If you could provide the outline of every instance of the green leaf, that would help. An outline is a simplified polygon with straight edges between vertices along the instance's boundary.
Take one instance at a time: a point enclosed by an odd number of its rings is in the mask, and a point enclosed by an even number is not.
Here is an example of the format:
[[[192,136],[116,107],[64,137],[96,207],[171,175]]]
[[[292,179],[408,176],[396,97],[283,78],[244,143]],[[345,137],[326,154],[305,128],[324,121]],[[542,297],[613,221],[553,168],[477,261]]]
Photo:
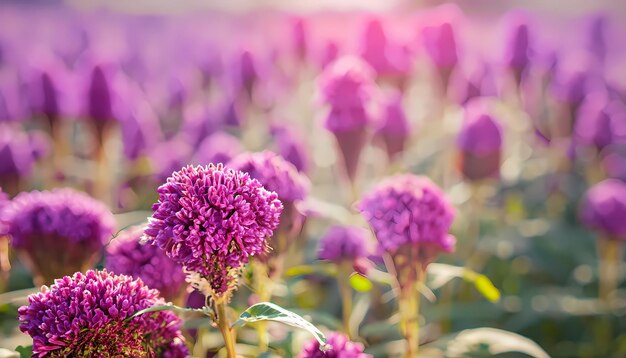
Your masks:
[[[324,351],[328,349],[327,344],[327,340],[324,334],[312,324],[297,314],[270,302],[262,302],[251,306],[242,313],[237,321],[233,323],[233,326],[242,326],[247,323],[251,323],[261,321],[274,321],[289,325],[298,328],[304,329],[311,333],[317,340],[320,344],[320,350]]]
[[[429,286],[433,289],[439,288],[455,278],[463,278],[464,280],[473,284],[479,293],[481,293],[488,301],[495,302],[499,301],[501,295],[499,290],[496,288],[488,277],[466,268],[450,265],[438,263],[433,263],[428,266],[428,273],[430,276]]]
[[[491,356],[504,353],[515,352],[520,352],[535,358],[549,358],[549,356],[541,347],[531,340],[515,333],[510,332],[493,328],[476,328],[461,331],[452,339],[446,344],[446,356],[469,356],[473,353],[480,352],[488,353]]]
[[[317,265],[303,265],[292,267],[286,270],[285,274],[289,277],[299,276],[306,275],[317,274],[330,277],[334,277],[337,273],[337,269],[335,265],[324,262],[322,262]]]
[[[173,305],[162,305],[160,306],[155,306],[143,309],[134,313],[134,314],[126,319],[126,322],[138,316],[146,313],[167,310],[180,313],[189,312],[200,312],[206,314],[206,312],[204,308],[201,309],[185,308]]]
[[[14,350],[20,354],[20,358],[30,358],[32,354],[32,345],[26,346],[22,346],[20,345],[15,348],[16,349]]]
[[[359,292],[367,292],[371,290],[373,286],[371,281],[366,277],[358,273],[352,273],[349,278],[349,282],[353,289]]]

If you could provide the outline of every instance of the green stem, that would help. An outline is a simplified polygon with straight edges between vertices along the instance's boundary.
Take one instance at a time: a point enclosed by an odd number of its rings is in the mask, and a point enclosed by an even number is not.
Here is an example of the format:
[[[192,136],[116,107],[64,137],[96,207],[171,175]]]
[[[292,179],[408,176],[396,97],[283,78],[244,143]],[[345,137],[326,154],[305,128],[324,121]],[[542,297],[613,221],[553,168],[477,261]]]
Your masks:
[[[223,337],[227,353],[227,358],[236,358],[235,342],[235,338],[232,330],[230,324],[226,311],[227,306],[225,302],[216,302],[217,317],[218,321],[217,324],[220,331]]]
[[[619,267],[622,259],[623,251],[623,247],[619,241],[613,239],[599,238],[598,243],[598,248],[600,259],[599,266],[600,264],[599,287],[599,298],[605,302],[609,302],[610,296],[618,286],[620,280]]]
[[[419,333],[420,329],[419,322],[420,300],[421,296],[416,288],[423,283],[425,275],[424,271],[418,268],[417,279],[401,289],[399,300],[399,312],[401,319],[401,329],[407,343],[406,358],[412,358],[417,356],[419,349]]]
[[[352,313],[352,290],[349,283],[349,277],[352,270],[352,265],[350,261],[344,261],[339,265],[338,280],[338,284],[341,298],[342,302],[342,315],[343,321],[344,331],[349,337],[353,337],[351,330],[350,324],[350,320]]]

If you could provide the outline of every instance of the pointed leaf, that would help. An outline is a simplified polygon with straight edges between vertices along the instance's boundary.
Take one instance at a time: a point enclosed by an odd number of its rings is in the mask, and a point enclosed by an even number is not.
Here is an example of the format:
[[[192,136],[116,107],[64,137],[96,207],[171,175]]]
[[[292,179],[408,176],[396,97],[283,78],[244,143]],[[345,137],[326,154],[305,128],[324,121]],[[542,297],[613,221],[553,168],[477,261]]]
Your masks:
[[[472,352],[481,351],[493,355],[510,352],[518,352],[523,353],[535,358],[549,358],[549,356],[541,347],[531,340],[515,333],[510,332],[493,328],[479,328],[464,330],[457,334],[453,339],[448,342],[446,349],[446,356],[469,356]]]
[[[371,290],[373,286],[371,281],[366,277],[358,273],[352,273],[349,278],[349,282],[353,289],[359,292],[367,292]]]
[[[260,321],[274,321],[289,325],[298,328],[304,329],[311,333],[317,340],[320,344],[320,350],[324,350],[328,349],[327,344],[327,340],[324,334],[312,324],[297,314],[270,302],[262,302],[251,306],[243,312],[233,326],[242,326],[246,323],[250,323]]]
[[[26,346],[22,346],[20,345],[15,348],[16,349],[14,350],[20,354],[20,358],[30,358],[32,355],[32,345]]]
[[[201,309],[185,308],[173,305],[162,305],[160,306],[155,306],[146,308],[136,312],[131,316],[126,319],[127,321],[132,319],[138,316],[146,313],[167,310],[180,313],[187,312],[197,312],[206,313],[205,309]]]

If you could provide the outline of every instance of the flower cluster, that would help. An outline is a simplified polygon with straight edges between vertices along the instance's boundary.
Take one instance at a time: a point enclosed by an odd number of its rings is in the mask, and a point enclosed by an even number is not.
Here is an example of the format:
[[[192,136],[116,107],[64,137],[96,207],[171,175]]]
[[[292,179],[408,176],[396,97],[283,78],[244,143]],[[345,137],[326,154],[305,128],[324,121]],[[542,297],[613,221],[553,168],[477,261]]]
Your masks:
[[[27,256],[28,261],[32,261],[32,269],[43,276],[46,282],[51,282],[52,279],[87,269],[97,260],[103,247],[110,238],[115,226],[114,217],[105,205],[83,193],[67,188],[41,192],[37,191],[21,193],[12,200],[4,210],[3,217],[7,224],[12,246]]]
[[[326,235],[321,239],[320,247],[318,255],[320,259],[327,260],[339,263],[343,260],[354,260],[365,257],[369,254],[368,249],[368,234],[366,229],[354,226],[333,226],[328,231]]]
[[[226,168],[221,164],[206,166],[187,166],[176,172],[158,189],[159,199],[152,207],[154,212],[145,231],[145,237],[150,241],[166,251],[167,255],[183,266],[195,278],[199,278],[208,282],[211,291],[204,294],[220,296],[232,291],[236,285],[238,272],[251,256],[264,254],[267,250],[267,240],[273,233],[279,222],[282,206],[275,193],[265,190],[260,183],[245,173]]]
[[[583,223],[587,226],[604,234],[604,238],[618,240],[626,241],[626,221],[623,219],[626,214],[626,184],[620,180],[614,179],[608,179],[595,185],[588,190],[585,196],[581,209],[580,217]]]
[[[434,249],[436,253],[441,251],[450,252],[455,248],[455,238],[448,232],[454,218],[455,210],[438,187],[427,178],[410,174],[406,174],[389,178],[378,185],[357,204],[357,208],[369,223],[377,238],[380,250],[395,253],[402,245],[414,245],[424,249],[426,255],[426,249]]]
[[[329,350],[325,351],[320,350],[320,344],[317,340],[313,339],[306,343],[302,351],[298,354],[297,358],[368,358],[372,357],[371,355],[364,353],[364,348],[362,344],[350,341],[345,335],[335,332],[329,334],[327,344],[330,348]]]
[[[161,311],[148,313],[132,318],[133,314],[143,309],[165,304],[156,291],[147,287],[140,281],[124,275],[115,275],[106,271],[90,271],[79,273],[56,280],[52,287],[43,286],[41,292],[29,296],[27,306],[19,307],[20,330],[30,335],[33,339],[33,352],[36,357],[48,356],[53,357],[110,357],[114,356],[137,357],[186,357],[189,353],[180,330],[181,320],[170,311]]]
[[[108,245],[106,255],[106,268],[112,272],[131,276],[135,278],[140,278],[150,288],[157,289],[166,300],[174,301],[179,297],[186,287],[185,276],[182,267],[167,256],[165,252],[156,246],[141,242],[144,226],[136,226],[122,232]]]

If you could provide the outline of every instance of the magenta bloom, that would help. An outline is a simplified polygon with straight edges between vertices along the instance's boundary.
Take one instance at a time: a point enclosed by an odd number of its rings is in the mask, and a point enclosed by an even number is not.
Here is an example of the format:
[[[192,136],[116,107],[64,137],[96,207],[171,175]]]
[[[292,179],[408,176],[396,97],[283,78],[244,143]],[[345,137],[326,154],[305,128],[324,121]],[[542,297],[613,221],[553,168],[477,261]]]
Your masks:
[[[603,238],[624,241],[626,241],[626,220],[624,220],[626,213],[626,184],[620,180],[614,179],[607,179],[595,185],[588,190],[581,205],[580,216],[581,221],[588,227],[602,233]]]
[[[410,174],[406,174],[389,178],[379,184],[357,204],[357,208],[372,227],[379,244],[379,251],[386,251],[394,254],[406,245],[419,247],[421,262],[429,262],[440,252],[450,252],[454,250],[455,238],[448,233],[455,215],[455,210],[439,188],[427,178]]]
[[[390,161],[395,159],[403,152],[406,140],[410,137],[410,126],[403,107],[403,99],[401,93],[394,93],[388,97],[386,101],[383,105],[382,113],[382,117],[378,123],[378,127],[375,134],[382,142],[385,150]]]
[[[3,216],[3,211],[6,206],[10,203],[10,199],[8,195],[4,192],[3,192],[1,186],[0,188],[0,240],[6,239],[6,237],[8,234],[8,226],[5,222]]]
[[[318,255],[319,259],[327,260],[338,263],[344,260],[354,261],[369,256],[368,243],[368,231],[362,228],[354,226],[332,226],[321,240]]]
[[[466,106],[465,111],[464,122],[458,136],[457,141],[460,152],[460,170],[466,179],[471,180],[480,180],[490,178],[499,177],[502,145],[502,130],[500,125],[495,118],[493,118],[479,100],[475,100]]]
[[[310,165],[310,159],[306,144],[299,132],[297,132],[292,128],[282,125],[271,125],[271,134],[278,148],[277,152],[285,159],[291,163],[301,172],[306,172]]]
[[[216,164],[221,163],[226,164],[234,157],[244,151],[243,146],[237,138],[223,131],[219,131],[210,135],[203,140],[196,151],[196,162],[202,165],[206,165],[210,163]]]
[[[301,60],[305,59],[307,55],[308,46],[307,44],[308,40],[307,31],[307,27],[304,18],[294,18],[292,25],[292,33],[293,45],[296,56]]]
[[[525,16],[521,13],[513,13],[508,16],[507,28],[507,35],[505,42],[504,64],[513,71],[517,83],[519,83],[525,71],[529,65],[531,51],[530,44],[529,26]]]
[[[329,64],[333,63],[339,56],[339,47],[337,43],[332,41],[328,41],[325,45],[320,55],[320,65],[322,69],[326,68]]]
[[[36,276],[41,275],[44,282],[48,283],[59,277],[89,268],[97,261],[105,244],[109,241],[115,227],[114,217],[105,205],[83,193],[67,188],[48,191],[37,191],[21,193],[13,199],[3,212],[3,216],[8,225],[12,246],[22,253]]]
[[[186,287],[185,274],[182,267],[167,256],[165,252],[156,246],[140,242],[144,232],[144,226],[135,226],[120,233],[107,247],[105,260],[107,270],[119,274],[127,275],[140,279],[149,287],[158,290],[167,301],[176,301]]]
[[[113,95],[111,92],[111,80],[107,75],[103,67],[99,65],[95,65],[91,72],[91,79],[87,91],[87,116],[91,119],[97,121],[105,121],[114,119],[113,106]]]
[[[325,352],[320,349],[320,345],[318,341],[314,339],[307,342],[304,346],[302,350],[297,356],[299,358],[370,358],[372,356],[363,352],[364,348],[362,344],[350,341],[346,336],[340,333],[334,332],[328,335],[328,340],[327,344],[332,348]]]
[[[29,304],[19,308],[20,330],[33,338],[33,353],[35,357],[109,357],[113,356],[136,357],[186,357],[189,353],[180,330],[182,323],[176,315],[168,311],[161,311],[144,314],[126,321],[136,312],[146,308],[166,304],[157,291],[148,288],[140,281],[124,275],[115,275],[106,271],[101,272],[89,270],[85,273],[75,273],[72,277],[66,276],[57,280],[51,287],[43,286],[40,293],[33,294],[28,297]]]
[[[37,147],[33,145],[39,143],[35,141],[25,133],[14,129],[8,126],[0,125],[0,183],[8,188],[15,187],[17,181],[21,178],[30,174],[36,159]]]
[[[397,46],[388,40],[383,27],[381,21],[377,19],[372,19],[367,24],[364,32],[361,38],[360,56],[377,72],[378,76],[399,76],[406,75],[410,70],[410,62],[406,52],[399,46]]]
[[[596,94],[588,95],[578,110],[574,130],[575,139],[577,143],[588,146],[593,146],[600,152],[609,145],[621,142],[622,144],[626,139],[626,107],[619,101],[615,100],[611,101],[603,94]]]
[[[145,237],[151,242],[166,251],[167,255],[183,266],[187,271],[208,283],[205,294],[221,296],[230,292],[236,287],[238,272],[251,257],[263,254],[267,251],[267,240],[278,225],[282,207],[277,194],[264,189],[260,183],[245,173],[231,169],[224,168],[221,164],[206,166],[187,166],[176,172],[162,185],[158,188],[159,200],[152,207],[154,212],[145,231]]]

